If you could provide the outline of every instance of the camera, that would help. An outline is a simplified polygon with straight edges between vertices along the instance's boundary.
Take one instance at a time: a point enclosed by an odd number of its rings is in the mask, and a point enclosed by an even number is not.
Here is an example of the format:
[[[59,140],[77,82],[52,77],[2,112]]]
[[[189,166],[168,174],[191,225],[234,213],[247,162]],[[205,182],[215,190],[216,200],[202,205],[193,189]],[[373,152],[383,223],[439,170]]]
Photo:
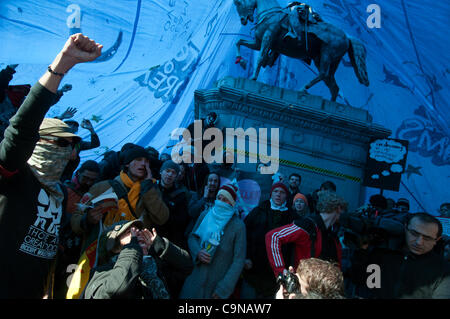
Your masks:
[[[404,226],[407,219],[407,214],[397,211],[381,211],[371,205],[366,205],[354,212],[341,214],[339,222],[344,239],[343,244],[350,248],[358,249],[365,245],[380,247],[396,250],[400,249],[404,238],[405,229]]]
[[[299,293],[300,291],[300,283],[296,275],[290,272],[287,272],[287,274],[280,273],[277,278],[277,284],[279,284],[283,286],[289,294],[294,293]]]

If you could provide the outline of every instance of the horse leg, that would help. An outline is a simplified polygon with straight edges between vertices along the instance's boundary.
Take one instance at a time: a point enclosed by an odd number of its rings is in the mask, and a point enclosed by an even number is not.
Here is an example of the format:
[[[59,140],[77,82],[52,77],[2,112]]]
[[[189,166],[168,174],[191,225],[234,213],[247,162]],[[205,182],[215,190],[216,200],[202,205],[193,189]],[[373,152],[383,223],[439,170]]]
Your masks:
[[[339,88],[336,82],[334,75],[336,71],[339,64],[339,61],[332,64],[330,68],[330,72],[328,76],[324,78],[324,81],[329,89],[331,94],[331,101],[336,101],[339,92]]]
[[[245,71],[247,62],[242,57],[240,53],[240,49],[241,45],[251,49],[254,50],[260,50],[261,47],[260,42],[259,44],[257,40],[250,41],[242,39],[240,39],[236,44],[237,53],[236,60],[236,65],[238,62]]]
[[[338,95],[339,89],[339,88],[334,77],[334,75],[330,76],[324,78],[324,81],[329,89],[331,94],[331,101],[336,101]]]
[[[265,32],[263,37],[261,41],[260,49],[260,53],[257,61],[257,65],[255,69],[254,73],[252,77],[252,80],[257,80],[261,67],[266,60],[267,62],[267,58],[269,53],[270,46],[272,42],[272,35],[273,33],[269,30]]]
[[[323,80],[328,76],[330,69],[331,63],[329,54],[325,53],[322,53],[320,59],[319,68],[318,66],[319,72],[319,73],[316,78],[312,80],[301,89],[300,91],[305,92],[314,85]]]

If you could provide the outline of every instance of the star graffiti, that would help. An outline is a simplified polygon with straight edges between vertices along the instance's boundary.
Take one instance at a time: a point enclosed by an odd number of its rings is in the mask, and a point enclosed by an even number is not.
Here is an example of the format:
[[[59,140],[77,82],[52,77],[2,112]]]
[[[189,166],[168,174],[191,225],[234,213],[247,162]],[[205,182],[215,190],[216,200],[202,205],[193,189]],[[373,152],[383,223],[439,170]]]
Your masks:
[[[93,115],[92,114],[91,121],[95,121],[97,123],[102,120],[102,117],[101,116]]]
[[[405,172],[407,175],[408,180],[411,175],[412,174],[416,174],[422,176],[420,169],[423,167],[418,166],[416,167],[412,165],[408,164],[408,166]]]

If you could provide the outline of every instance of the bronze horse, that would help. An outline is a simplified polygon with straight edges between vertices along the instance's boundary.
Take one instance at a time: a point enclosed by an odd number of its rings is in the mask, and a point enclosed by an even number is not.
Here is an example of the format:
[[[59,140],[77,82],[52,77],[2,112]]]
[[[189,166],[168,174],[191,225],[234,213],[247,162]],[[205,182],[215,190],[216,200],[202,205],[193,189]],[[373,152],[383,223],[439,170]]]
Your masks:
[[[259,50],[260,52],[252,80],[257,80],[261,67],[273,66],[279,54],[302,60],[309,64],[313,61],[319,72],[317,76],[300,90],[305,91],[317,83],[323,80],[331,92],[331,100],[335,101],[338,95],[339,88],[334,77],[336,71],[343,56],[348,53],[357,78],[361,84],[368,86],[369,82],[365,63],[366,51],[362,43],[355,38],[349,37],[340,29],[321,20],[311,22],[298,20],[298,14],[294,5],[284,9],[279,6],[276,0],[233,0],[243,25],[247,24],[248,20],[253,21],[253,15],[256,8],[255,31],[255,39],[251,41],[241,39],[236,43],[237,51],[237,61],[244,69],[246,65],[240,54],[240,45],[245,46],[253,50]]]

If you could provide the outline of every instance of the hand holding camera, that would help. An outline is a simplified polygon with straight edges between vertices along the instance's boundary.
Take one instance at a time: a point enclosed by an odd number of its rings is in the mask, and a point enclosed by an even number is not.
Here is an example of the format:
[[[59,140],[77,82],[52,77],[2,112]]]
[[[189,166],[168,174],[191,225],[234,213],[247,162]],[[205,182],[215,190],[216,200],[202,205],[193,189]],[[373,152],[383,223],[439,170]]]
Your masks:
[[[277,282],[280,286],[280,288],[277,294],[277,298],[281,297],[281,295],[284,297],[279,299],[284,299],[284,298],[289,296],[292,294],[299,294],[300,292],[300,283],[295,273],[292,272],[293,269],[291,267],[290,271],[284,270],[283,273],[280,273],[277,278]]]

